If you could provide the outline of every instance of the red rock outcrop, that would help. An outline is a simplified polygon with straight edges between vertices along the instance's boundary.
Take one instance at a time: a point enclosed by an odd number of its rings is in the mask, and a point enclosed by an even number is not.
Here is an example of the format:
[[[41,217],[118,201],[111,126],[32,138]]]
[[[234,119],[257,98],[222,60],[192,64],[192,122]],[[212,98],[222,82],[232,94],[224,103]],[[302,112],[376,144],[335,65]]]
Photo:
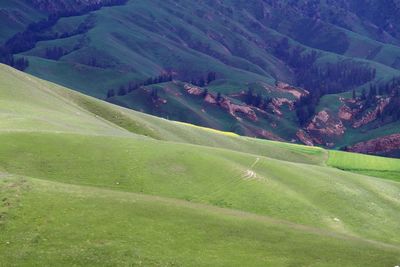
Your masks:
[[[300,99],[300,97],[305,96],[309,94],[309,92],[303,89],[293,87],[286,83],[282,82],[278,82],[276,85],[276,89],[281,90],[279,91],[284,91],[293,95],[296,99]]]
[[[323,110],[324,111],[320,111],[317,115],[316,114],[310,123],[306,128],[308,132],[316,132],[322,135],[333,136],[340,136],[344,134],[345,132],[345,128],[341,120],[338,119],[330,115],[327,111]]]
[[[383,112],[384,108],[390,103],[390,98],[382,98],[378,100],[380,101],[379,102],[374,110],[368,112],[360,119],[354,122],[352,126],[354,128],[358,128],[367,124],[377,119],[378,114]]]
[[[280,141],[284,141],[284,139],[283,139],[271,132],[263,129],[260,129],[255,131],[257,135],[261,137],[269,140]]]
[[[228,110],[229,113],[236,118],[238,118],[236,114],[238,112],[245,114],[248,118],[254,121],[257,121],[257,117],[256,114],[252,108],[248,106],[245,106],[234,104],[230,101],[227,99],[223,99],[220,103],[221,107],[222,107]]]
[[[216,104],[217,102],[214,96],[210,94],[207,94],[204,99],[205,102],[212,104]]]
[[[297,131],[296,135],[297,137],[303,144],[311,146],[315,146],[314,145],[312,138],[303,130],[301,129]]]
[[[346,105],[344,105],[340,107],[338,115],[341,120],[348,121],[352,120],[354,113],[352,109]]]
[[[204,90],[202,88],[189,84],[184,84],[184,88],[189,94],[198,96],[202,94],[203,94]]]
[[[299,130],[296,135],[298,139],[302,142],[307,145],[313,145],[315,144],[329,146],[335,145],[334,144],[333,140],[343,135],[346,129],[341,120],[336,117],[331,115],[328,111],[322,110],[314,116],[310,123],[306,126],[304,130]]]
[[[249,106],[242,105],[238,105],[233,103],[229,100],[225,98],[223,98],[221,102],[219,104],[222,108],[226,109],[229,113],[237,119],[240,119],[237,115],[236,113],[241,113],[245,115],[250,119],[254,121],[258,120],[257,116],[254,110]],[[210,104],[217,104],[217,101],[215,96],[209,93],[205,96],[204,101]]]
[[[278,114],[276,115],[282,116],[283,114],[281,110],[280,109],[283,105],[287,104],[288,105],[290,110],[294,110],[294,101],[290,100],[286,98],[273,98],[271,104],[270,102],[270,106],[272,109],[273,113]]]
[[[391,135],[390,135],[374,139],[364,142],[357,143],[357,144],[347,148],[346,150],[352,152],[371,154],[382,154],[389,153],[393,151],[400,150],[400,134],[393,134]]]

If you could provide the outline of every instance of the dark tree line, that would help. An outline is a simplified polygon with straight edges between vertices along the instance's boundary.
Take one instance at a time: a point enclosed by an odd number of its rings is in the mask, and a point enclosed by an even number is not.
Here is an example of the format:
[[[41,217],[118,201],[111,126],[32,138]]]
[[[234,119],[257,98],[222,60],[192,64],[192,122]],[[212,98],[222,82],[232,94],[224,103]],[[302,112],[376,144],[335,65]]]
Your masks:
[[[15,58],[15,56],[9,52],[6,48],[2,47],[0,47],[0,63],[2,63],[10,66],[22,71],[26,69],[29,65],[29,61],[24,57]]]
[[[352,89],[362,85],[375,79],[376,74],[376,70],[364,65],[355,62],[347,61],[336,63],[335,64],[329,63],[323,67],[311,67],[311,69],[302,71],[297,78],[297,84],[311,91],[320,90],[320,95],[341,93]]]
[[[152,100],[153,101],[157,101],[159,98],[158,94],[158,90],[157,88],[153,88],[150,94],[150,96]]]
[[[345,61],[334,63],[328,63],[324,66],[316,66],[315,63],[319,56],[317,52],[313,50],[309,52],[305,52],[305,49],[298,46],[291,49],[287,38],[283,38],[275,47],[275,55],[276,55],[287,63],[295,71],[296,81],[296,85],[311,91],[320,90],[320,95],[340,93],[347,91],[366,83],[374,79],[376,75],[376,70],[364,64],[360,64],[359,62]]]
[[[390,80],[390,81],[383,83],[376,84],[371,85],[376,88],[377,93],[380,95],[393,95],[397,94],[397,91],[400,87],[400,77],[395,77]]]
[[[213,81],[216,80],[217,74],[214,72],[208,72],[207,75],[198,77],[196,78],[191,78],[190,80],[186,80],[186,82],[189,82],[194,85],[201,87],[207,86],[209,84]]]
[[[156,77],[151,78],[149,78],[145,81],[143,83],[144,86],[155,84],[161,83],[168,82],[173,80],[173,78],[172,74],[162,74]]]
[[[216,73],[214,72],[209,72],[207,75],[207,84],[209,84],[213,81],[216,80]]]
[[[391,81],[383,83],[377,84],[370,84],[369,90],[363,89],[359,95],[354,89],[352,93],[352,98],[358,101],[362,101],[360,113],[361,114],[372,108],[376,108],[380,103],[379,99],[386,95],[390,98],[388,105],[385,106],[383,110],[378,112],[377,117],[381,123],[387,123],[394,122],[400,120],[400,78],[393,78]]]
[[[310,92],[310,94],[303,96],[297,101],[295,105],[296,109],[296,115],[298,119],[299,125],[304,126],[310,119],[314,115],[320,99],[319,91],[314,91],[316,92]]]
[[[268,109],[269,104],[272,102],[272,98],[268,97],[265,97],[260,93],[255,94],[253,89],[251,88],[249,88],[246,93],[244,97],[244,102],[248,105],[256,107],[261,109],[267,111]]]
[[[29,24],[26,30],[22,32],[16,34],[5,42],[5,47],[13,54],[24,52],[34,48],[37,42],[46,40],[50,40],[59,38],[63,38],[82,33],[86,32],[92,25],[89,23],[90,17],[81,24],[80,24],[78,28],[72,32],[68,33],[64,33],[60,35],[57,33],[51,33],[46,34],[45,32],[57,23],[60,18],[64,17],[68,17],[82,15],[88,13],[92,11],[98,10],[104,6],[110,6],[126,4],[127,0],[110,0],[106,2],[101,2],[89,4],[82,8],[77,10],[64,10],[51,14],[45,19]]]
[[[53,47],[51,48],[46,48],[45,55],[45,56],[47,59],[58,60],[67,53],[66,52],[62,47]]]
[[[298,46],[291,49],[288,38],[283,38],[275,47],[274,51],[275,55],[287,63],[294,71],[296,79],[296,85],[304,88],[311,93],[307,96],[301,98],[296,104],[296,112],[300,125],[304,125],[315,113],[315,109],[321,97],[326,94],[335,94],[351,90],[375,79],[376,74],[376,70],[366,65],[350,61],[344,61],[336,63],[328,63],[323,66],[317,66],[315,63],[319,56],[317,52],[313,50],[309,52]]]
[[[297,85],[307,89],[310,93],[309,95],[301,98],[296,104],[296,114],[300,125],[305,125],[314,114],[317,106],[321,97],[327,94],[334,94],[347,91],[364,84],[374,79],[376,74],[376,70],[353,62],[347,61],[349,62],[341,62],[334,64],[328,63],[326,67],[323,68],[314,66],[309,69],[305,68],[298,72],[297,77]]]
[[[354,92],[355,98],[364,101],[363,107],[363,111],[365,111],[372,107],[376,106],[378,104],[378,100],[377,96],[382,96],[386,95],[390,97],[390,101],[388,105],[384,108],[382,112],[378,113],[378,116],[381,122],[386,123],[394,122],[400,120],[400,77],[394,78],[390,81],[384,83],[376,84],[371,84],[368,92],[364,89],[359,97],[359,99]]]
[[[161,74],[161,75],[154,77],[150,77],[147,79],[141,82],[130,81],[127,85],[121,85],[118,89],[112,88],[107,91],[107,98],[109,98],[113,97],[117,95],[119,96],[123,96],[131,92],[136,90],[142,86],[146,86],[156,84],[172,81],[173,79],[173,75],[171,74]]]
[[[65,55],[66,55],[83,47],[84,43],[84,38],[82,38],[78,41],[79,42],[73,46],[72,49],[67,50],[61,47],[56,46],[54,47],[47,47],[45,51],[44,56],[45,58],[54,60],[58,60]],[[87,65],[97,67],[101,67],[101,65],[97,63],[97,62],[96,58],[92,58],[88,63],[87,61]]]
[[[44,33],[57,23],[60,18],[81,15],[97,10],[105,6],[124,5],[128,0],[109,0],[109,1],[94,3],[85,6],[85,7],[75,10],[68,10],[58,11],[55,13],[51,14],[45,19],[29,24],[25,30],[16,34],[6,41],[4,45],[0,49],[0,62],[11,66],[20,70],[26,69],[29,65],[29,61],[25,58],[21,58],[15,59],[14,55],[23,52],[27,51],[35,47],[37,42],[47,40],[51,40],[61,38],[65,38],[74,35],[83,33],[92,27],[90,16],[82,23],[78,27],[78,28],[72,32],[68,32],[60,34],[56,33]],[[50,51],[49,55],[51,58],[59,56],[59,51]]]
[[[400,121],[400,90],[398,87],[394,92],[394,94],[391,99],[389,103],[379,115],[380,118],[382,122],[391,122]]]

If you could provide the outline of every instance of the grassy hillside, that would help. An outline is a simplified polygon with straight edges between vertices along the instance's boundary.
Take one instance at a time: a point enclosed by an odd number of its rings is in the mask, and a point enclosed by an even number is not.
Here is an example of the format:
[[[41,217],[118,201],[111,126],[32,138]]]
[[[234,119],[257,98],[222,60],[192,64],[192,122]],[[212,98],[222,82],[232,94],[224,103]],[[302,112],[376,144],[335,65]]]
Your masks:
[[[157,116],[248,136],[306,143],[296,135],[300,129],[307,131],[307,127],[298,114],[299,108],[291,102],[299,100],[292,95],[275,87],[276,82],[281,81],[321,95],[321,91],[330,93],[303,112],[306,122],[311,122],[315,110],[328,110],[336,119],[343,103],[339,99],[344,96],[349,99],[353,88],[360,97],[363,89],[369,90],[369,85],[388,86],[387,92],[378,92],[381,98],[396,93],[389,90],[397,86],[387,83],[400,75],[400,40],[396,31],[398,20],[391,12],[394,1],[390,0],[384,5],[376,0],[366,4],[362,12],[356,8],[360,5],[358,0],[353,0],[346,4],[341,1],[272,1],[220,1],[211,5],[208,1],[146,0],[125,1],[105,0],[97,1],[63,0],[56,3],[49,1],[12,1],[0,4],[0,23],[7,26],[0,30],[0,62],[10,61],[3,49],[14,51],[14,61],[24,58],[29,60],[28,73],[112,103]],[[382,123],[374,121],[361,128],[352,127],[353,121],[343,121],[345,128],[341,136],[331,136],[320,142],[313,142],[331,148],[338,148],[399,132],[399,114]],[[252,106],[257,116],[256,120],[243,116],[236,117],[219,106],[205,103],[203,98],[190,95],[184,90],[182,81],[197,83],[211,73],[216,73],[216,79],[201,88],[215,95],[219,94],[237,104]],[[276,108],[256,104],[245,100],[244,93],[250,89],[265,102],[271,98],[284,98],[289,101]],[[168,73],[173,76],[175,83],[157,83],[150,86],[141,86],[146,80]],[[371,71],[376,74],[354,84],[347,81]],[[163,104],[157,104],[148,96],[156,89]],[[350,77],[325,77],[324,73],[336,73],[329,68],[339,70],[337,75]],[[135,90],[124,92],[130,83],[139,85]],[[50,14],[60,15],[55,21],[43,19]],[[319,133],[311,133],[316,139],[325,139]],[[362,109],[355,117],[366,115],[367,111]],[[107,97],[109,90],[115,90],[115,96]],[[35,28],[28,24],[40,21]],[[383,19],[380,13],[387,14],[387,18]],[[373,101],[370,105],[374,107],[379,105]],[[122,93],[117,92],[123,87]]]
[[[1,255],[2,263],[6,265],[51,265],[57,263],[58,266],[117,265],[170,266],[229,266],[236,265],[259,266],[277,266],[306,265],[317,262],[317,266],[391,266],[398,261],[398,250],[390,247],[340,235],[327,233],[297,225],[286,225],[279,221],[242,212],[162,198],[88,187],[66,185],[26,178],[8,178],[0,184],[2,191],[11,185],[14,191],[20,194],[19,199],[13,199],[12,205],[20,205],[9,212],[9,217],[24,214],[20,219],[7,224],[0,238]]]
[[[24,1],[2,1],[0,4],[0,10],[2,14],[1,19],[2,27],[0,27],[0,44],[11,37],[18,32],[25,30],[26,26],[31,23],[47,17],[47,12],[40,11],[33,7],[31,3],[24,3]]]
[[[381,177],[395,180],[399,181],[400,175],[400,168],[399,161],[395,159],[386,158],[370,156],[360,155],[361,154],[346,153],[338,151],[329,151],[329,158],[327,162],[328,165],[345,170],[363,174]]]
[[[158,118],[119,107],[80,94],[1,65],[0,70],[0,188],[2,199],[0,210],[0,263],[5,266],[46,264],[73,265],[228,266],[236,265],[271,266],[311,265],[320,266],[394,266],[400,262],[400,239],[395,233],[399,232],[400,204],[398,196],[400,191],[399,160],[330,152],[316,148],[249,138]],[[325,166],[329,165],[345,169],[350,159],[371,163],[360,167],[369,170],[361,175]],[[389,170],[392,176],[380,175]],[[388,180],[365,175],[377,175]]]
[[[270,85],[276,79],[288,82],[295,80],[291,67],[274,53],[274,46],[284,37],[289,38],[292,47],[299,45],[309,51],[313,49],[321,53],[321,57],[333,64],[344,59],[365,61],[392,77],[399,74],[395,62],[400,49],[397,43],[383,38],[377,40],[365,31],[361,32],[355,26],[353,32],[343,25],[332,25],[330,21],[321,21],[317,23],[307,16],[307,11],[283,3],[278,5],[252,3],[247,5],[241,2],[229,1],[218,3],[214,6],[196,0],[188,4],[184,1],[128,1],[125,6],[106,7],[83,15],[63,18],[44,33],[61,35],[67,32],[72,32],[86,21],[90,22],[87,31],[64,38],[51,38],[37,43],[34,49],[22,53],[31,59],[31,65],[27,71],[38,76],[67,85],[95,96],[105,97],[105,91],[111,87],[123,84],[125,79],[146,79],[166,70],[171,70],[188,79],[196,78],[211,70],[217,72],[220,78],[243,85],[249,82],[260,81]],[[82,68],[88,73],[102,72],[106,82],[93,87],[83,74],[76,71]],[[46,58],[45,48],[61,47],[66,54],[57,60]],[[354,22],[360,27],[365,27],[361,21]],[[338,15],[338,21],[345,20],[342,15]],[[322,10],[329,10],[329,6],[323,6]],[[263,17],[256,13],[262,11]],[[126,76],[121,80],[120,74]]]
[[[23,263],[27,265],[35,265],[39,262],[44,265],[56,263],[60,266],[111,265],[178,266],[230,266],[234,265],[271,266],[308,265],[317,261],[319,266],[382,266],[391,266],[398,261],[398,251],[392,248],[337,234],[332,235],[319,230],[291,224],[287,225],[269,218],[256,216],[246,213],[174,200],[89,187],[74,186],[24,178],[7,178],[1,185],[1,191],[10,186],[21,195],[14,204],[20,205],[9,212],[9,216],[25,215],[4,230],[0,238],[2,262],[8,265]],[[48,210],[52,210],[50,217]]]
[[[218,131],[201,128],[177,122],[173,122],[119,107],[71,91],[67,91],[61,87],[12,70],[2,64],[0,76],[2,81],[1,102],[3,118],[0,125],[2,131],[8,131],[12,130],[21,131],[34,130],[76,133],[130,136],[134,133],[151,137],[154,139],[233,149],[243,152],[267,155],[280,159],[287,159],[295,161],[322,164],[325,150],[297,145],[276,144],[272,142],[265,142],[255,139],[224,134]]]

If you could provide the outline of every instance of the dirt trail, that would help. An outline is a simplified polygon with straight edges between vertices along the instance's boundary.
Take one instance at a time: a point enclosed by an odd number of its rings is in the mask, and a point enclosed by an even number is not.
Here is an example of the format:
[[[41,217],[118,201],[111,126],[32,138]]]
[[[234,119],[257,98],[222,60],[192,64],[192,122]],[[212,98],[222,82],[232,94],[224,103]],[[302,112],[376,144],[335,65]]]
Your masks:
[[[242,176],[243,179],[248,181],[250,180],[257,179],[257,175],[255,171],[252,170],[257,164],[261,158],[257,157],[253,164],[252,164],[248,170],[246,170]]]
[[[250,169],[254,168],[259,161],[261,159],[257,157],[255,161],[250,167]]]

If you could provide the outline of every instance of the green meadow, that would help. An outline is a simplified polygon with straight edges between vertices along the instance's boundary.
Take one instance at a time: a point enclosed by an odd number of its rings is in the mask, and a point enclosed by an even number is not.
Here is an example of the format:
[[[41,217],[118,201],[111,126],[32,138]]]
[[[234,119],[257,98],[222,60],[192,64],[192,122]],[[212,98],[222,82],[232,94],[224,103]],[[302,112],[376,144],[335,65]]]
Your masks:
[[[396,266],[400,261],[400,160],[330,151],[319,148],[255,139],[154,117],[110,104],[0,65],[0,266]]]

